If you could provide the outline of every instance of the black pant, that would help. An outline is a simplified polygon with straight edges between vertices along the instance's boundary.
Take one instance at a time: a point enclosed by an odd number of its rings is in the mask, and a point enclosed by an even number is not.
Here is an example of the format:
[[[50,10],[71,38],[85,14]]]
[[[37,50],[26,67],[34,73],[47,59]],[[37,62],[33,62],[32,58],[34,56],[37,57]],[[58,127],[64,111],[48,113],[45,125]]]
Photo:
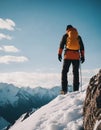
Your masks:
[[[68,75],[70,65],[72,64],[73,68],[73,91],[78,91],[79,89],[79,62],[80,64],[79,60],[64,60],[62,72],[61,82],[62,86],[62,90],[67,92],[68,90],[68,82],[67,73]]]

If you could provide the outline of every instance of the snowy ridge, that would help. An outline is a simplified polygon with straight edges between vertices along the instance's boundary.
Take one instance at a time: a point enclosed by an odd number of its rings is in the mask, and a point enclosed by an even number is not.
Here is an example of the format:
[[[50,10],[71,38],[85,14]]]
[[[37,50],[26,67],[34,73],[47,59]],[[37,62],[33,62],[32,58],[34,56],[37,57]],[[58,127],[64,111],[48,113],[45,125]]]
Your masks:
[[[50,100],[57,96],[59,92],[60,88],[61,87],[57,87],[59,86],[49,89],[44,88],[40,87],[37,87],[33,89],[29,87],[25,88],[26,87],[19,88],[12,84],[4,83],[0,83],[0,106],[7,105],[5,104],[10,104],[15,107],[15,105],[17,105],[18,100],[21,99],[25,100],[29,100],[30,98],[37,98],[38,101],[39,100],[45,98],[45,95],[48,99],[49,100]],[[37,100],[35,99],[33,99],[35,100]]]
[[[69,93],[66,95],[60,95],[52,101],[46,105],[42,107],[34,113],[28,118],[21,122],[20,122],[14,123],[16,124],[9,129],[10,130],[78,130],[82,129],[83,122],[82,121],[83,116],[82,114],[82,110],[83,102],[85,98],[86,89],[87,85],[83,86],[83,91],[81,92],[75,92]]]

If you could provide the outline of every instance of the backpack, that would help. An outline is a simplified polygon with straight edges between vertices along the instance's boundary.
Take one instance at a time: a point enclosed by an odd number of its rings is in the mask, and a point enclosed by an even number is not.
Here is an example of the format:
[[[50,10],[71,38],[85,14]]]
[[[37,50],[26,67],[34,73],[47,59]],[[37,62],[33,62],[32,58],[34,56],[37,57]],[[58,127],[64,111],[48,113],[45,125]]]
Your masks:
[[[80,48],[79,42],[78,33],[76,29],[75,28],[72,28],[68,29],[67,35],[68,33],[68,35],[66,43],[66,48],[72,50],[79,50]]]

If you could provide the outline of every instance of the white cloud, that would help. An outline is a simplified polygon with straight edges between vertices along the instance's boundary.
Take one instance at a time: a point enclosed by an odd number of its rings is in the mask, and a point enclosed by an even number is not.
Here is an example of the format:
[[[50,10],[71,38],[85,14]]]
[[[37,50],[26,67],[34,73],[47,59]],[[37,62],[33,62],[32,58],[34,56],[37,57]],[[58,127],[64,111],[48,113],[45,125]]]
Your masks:
[[[21,86],[25,87],[29,87],[28,86],[33,88],[36,87],[40,86],[46,88],[50,88],[56,86],[60,86],[61,84],[61,73],[43,73],[39,72],[41,73],[37,72],[36,73],[34,72],[12,72],[8,73],[0,73],[0,82],[9,83],[11,83],[17,86],[21,87]],[[94,69],[96,70],[85,70],[82,72],[82,76],[83,86],[86,83],[88,83],[90,78],[94,75],[98,73],[99,69]],[[74,75],[69,74],[71,75],[68,75],[69,80],[69,84],[73,85],[72,84],[72,76]],[[93,73],[92,76],[84,75],[85,74],[84,71],[88,71],[89,73]]]
[[[4,39],[11,40],[12,40],[12,37],[8,35],[6,35],[2,33],[0,33],[0,40]]]
[[[8,64],[12,62],[18,62],[19,63],[28,61],[28,58],[23,56],[16,56],[6,55],[4,56],[0,56],[0,63]]]
[[[5,20],[1,18],[0,19],[0,29],[4,29],[12,31],[13,30],[14,30],[15,25],[14,21],[13,21],[10,19],[5,19]]]
[[[20,86],[29,87],[27,86],[34,88],[39,86],[49,88],[59,85],[60,85],[60,74],[58,73],[43,73],[27,72],[13,72],[9,73],[0,73],[0,82],[5,82],[3,83],[7,82],[5,83],[11,83],[17,86],[22,87]]]
[[[20,51],[20,50],[14,46],[12,45],[7,46],[9,45],[7,45],[3,45],[5,46],[0,47],[0,50],[6,52],[15,52],[13,53],[18,52]]]

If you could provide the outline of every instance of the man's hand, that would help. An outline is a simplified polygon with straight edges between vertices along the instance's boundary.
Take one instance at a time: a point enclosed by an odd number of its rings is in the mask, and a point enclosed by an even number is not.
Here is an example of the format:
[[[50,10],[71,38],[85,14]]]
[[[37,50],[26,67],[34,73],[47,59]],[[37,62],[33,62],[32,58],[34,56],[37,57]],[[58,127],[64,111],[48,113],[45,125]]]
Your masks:
[[[61,63],[62,57],[59,53],[58,55],[58,59]]]
[[[82,64],[83,63],[85,62],[85,58],[83,57],[82,56],[80,60]]]

